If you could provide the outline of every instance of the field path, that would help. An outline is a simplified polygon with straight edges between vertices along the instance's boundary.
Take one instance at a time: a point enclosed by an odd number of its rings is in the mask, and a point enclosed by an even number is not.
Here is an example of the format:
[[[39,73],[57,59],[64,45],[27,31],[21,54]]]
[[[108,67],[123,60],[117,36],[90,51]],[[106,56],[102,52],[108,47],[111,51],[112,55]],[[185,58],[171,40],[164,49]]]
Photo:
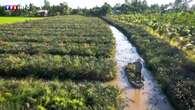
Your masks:
[[[122,91],[122,95],[125,99],[125,104],[123,105],[126,105],[125,110],[173,110],[172,106],[171,106],[166,97],[166,96],[163,95],[156,82],[153,78],[151,74],[144,66],[144,61],[139,55],[137,52],[135,47],[133,47],[126,37],[118,30],[115,27],[111,26],[110,25],[110,29],[111,29],[116,40],[116,60],[118,68],[117,77],[112,81],[110,83],[119,87]],[[144,76],[145,81],[144,82],[144,87],[141,89],[136,89],[131,86],[128,82],[124,69],[127,64],[135,62],[137,59],[141,59],[143,61],[141,62],[144,68],[142,68],[142,73]]]

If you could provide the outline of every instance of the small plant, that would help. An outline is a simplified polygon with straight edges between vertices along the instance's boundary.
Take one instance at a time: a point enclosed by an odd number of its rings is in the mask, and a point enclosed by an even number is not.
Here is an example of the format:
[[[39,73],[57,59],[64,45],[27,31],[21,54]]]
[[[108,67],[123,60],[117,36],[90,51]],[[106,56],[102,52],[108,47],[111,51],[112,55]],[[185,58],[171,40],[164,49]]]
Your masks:
[[[39,80],[34,80],[28,79],[30,80],[24,80],[10,81],[0,80],[0,85],[1,93],[5,93],[6,92],[6,94],[1,94],[1,98],[5,98],[4,99],[0,104],[0,109],[3,110],[21,110],[21,109],[25,110],[34,109],[38,110],[59,109],[68,109],[75,110],[82,109],[87,110],[96,109],[107,110],[113,107],[114,108],[118,108],[119,102],[118,96],[120,95],[118,89],[110,86],[106,86],[100,83],[91,83],[87,82],[79,83],[80,84],[70,81],[61,82],[57,81],[51,81],[47,82]],[[8,98],[8,94],[13,96]]]
[[[133,64],[128,64],[125,69],[127,76],[128,81],[134,86],[134,87],[139,88],[143,87],[144,85],[142,80],[141,69],[140,67],[136,67],[139,65]]]

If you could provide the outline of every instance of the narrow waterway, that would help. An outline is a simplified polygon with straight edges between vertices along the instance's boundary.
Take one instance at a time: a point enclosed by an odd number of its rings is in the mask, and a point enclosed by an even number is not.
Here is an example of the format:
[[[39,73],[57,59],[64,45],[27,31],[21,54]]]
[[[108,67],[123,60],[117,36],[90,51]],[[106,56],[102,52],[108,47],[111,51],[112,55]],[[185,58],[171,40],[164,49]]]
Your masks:
[[[151,74],[144,66],[144,61],[137,52],[136,49],[121,32],[114,27],[112,26],[110,26],[110,30],[111,29],[116,40],[116,60],[118,68],[117,77],[112,81],[110,83],[119,87],[119,89],[121,89],[123,95],[122,95],[125,100],[124,107],[125,105],[125,110],[173,110],[165,95],[163,95],[156,82],[153,78]],[[132,63],[136,61],[137,59],[141,59],[142,61],[143,68],[142,69],[142,73],[144,77],[145,81],[144,82],[144,87],[141,89],[136,89],[132,87],[129,83],[125,74],[124,68],[128,63]]]

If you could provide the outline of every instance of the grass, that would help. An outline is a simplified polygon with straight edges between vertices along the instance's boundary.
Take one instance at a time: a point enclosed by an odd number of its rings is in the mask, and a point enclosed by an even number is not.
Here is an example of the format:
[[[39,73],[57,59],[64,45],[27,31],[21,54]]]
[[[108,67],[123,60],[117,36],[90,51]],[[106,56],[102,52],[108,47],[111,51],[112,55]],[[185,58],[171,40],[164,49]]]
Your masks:
[[[14,23],[27,21],[34,20],[43,19],[40,17],[0,17],[0,24],[7,24]]]

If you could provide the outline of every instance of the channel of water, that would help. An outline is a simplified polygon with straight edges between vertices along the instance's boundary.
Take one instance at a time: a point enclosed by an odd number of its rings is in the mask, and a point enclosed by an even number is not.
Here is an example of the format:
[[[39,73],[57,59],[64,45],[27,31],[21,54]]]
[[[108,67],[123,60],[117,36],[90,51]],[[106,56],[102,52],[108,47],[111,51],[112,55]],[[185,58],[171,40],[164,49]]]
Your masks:
[[[152,76],[149,70],[146,69],[144,65],[144,61],[140,56],[136,50],[136,48],[128,41],[127,37],[114,27],[110,25],[111,26],[109,26],[112,31],[114,38],[115,36],[116,42],[116,60],[118,69],[117,76],[114,80],[110,82],[111,84],[116,86],[122,91],[122,95],[125,100],[125,104],[124,102],[125,108],[123,109],[128,110],[173,110],[173,108],[167,99],[167,97],[162,93],[160,88],[157,83]],[[129,83],[125,74],[125,67],[128,63],[132,63],[136,61],[138,60],[136,59],[141,59],[141,62],[143,66],[142,70],[142,74],[144,77],[144,87],[140,89],[136,89],[132,87]]]

